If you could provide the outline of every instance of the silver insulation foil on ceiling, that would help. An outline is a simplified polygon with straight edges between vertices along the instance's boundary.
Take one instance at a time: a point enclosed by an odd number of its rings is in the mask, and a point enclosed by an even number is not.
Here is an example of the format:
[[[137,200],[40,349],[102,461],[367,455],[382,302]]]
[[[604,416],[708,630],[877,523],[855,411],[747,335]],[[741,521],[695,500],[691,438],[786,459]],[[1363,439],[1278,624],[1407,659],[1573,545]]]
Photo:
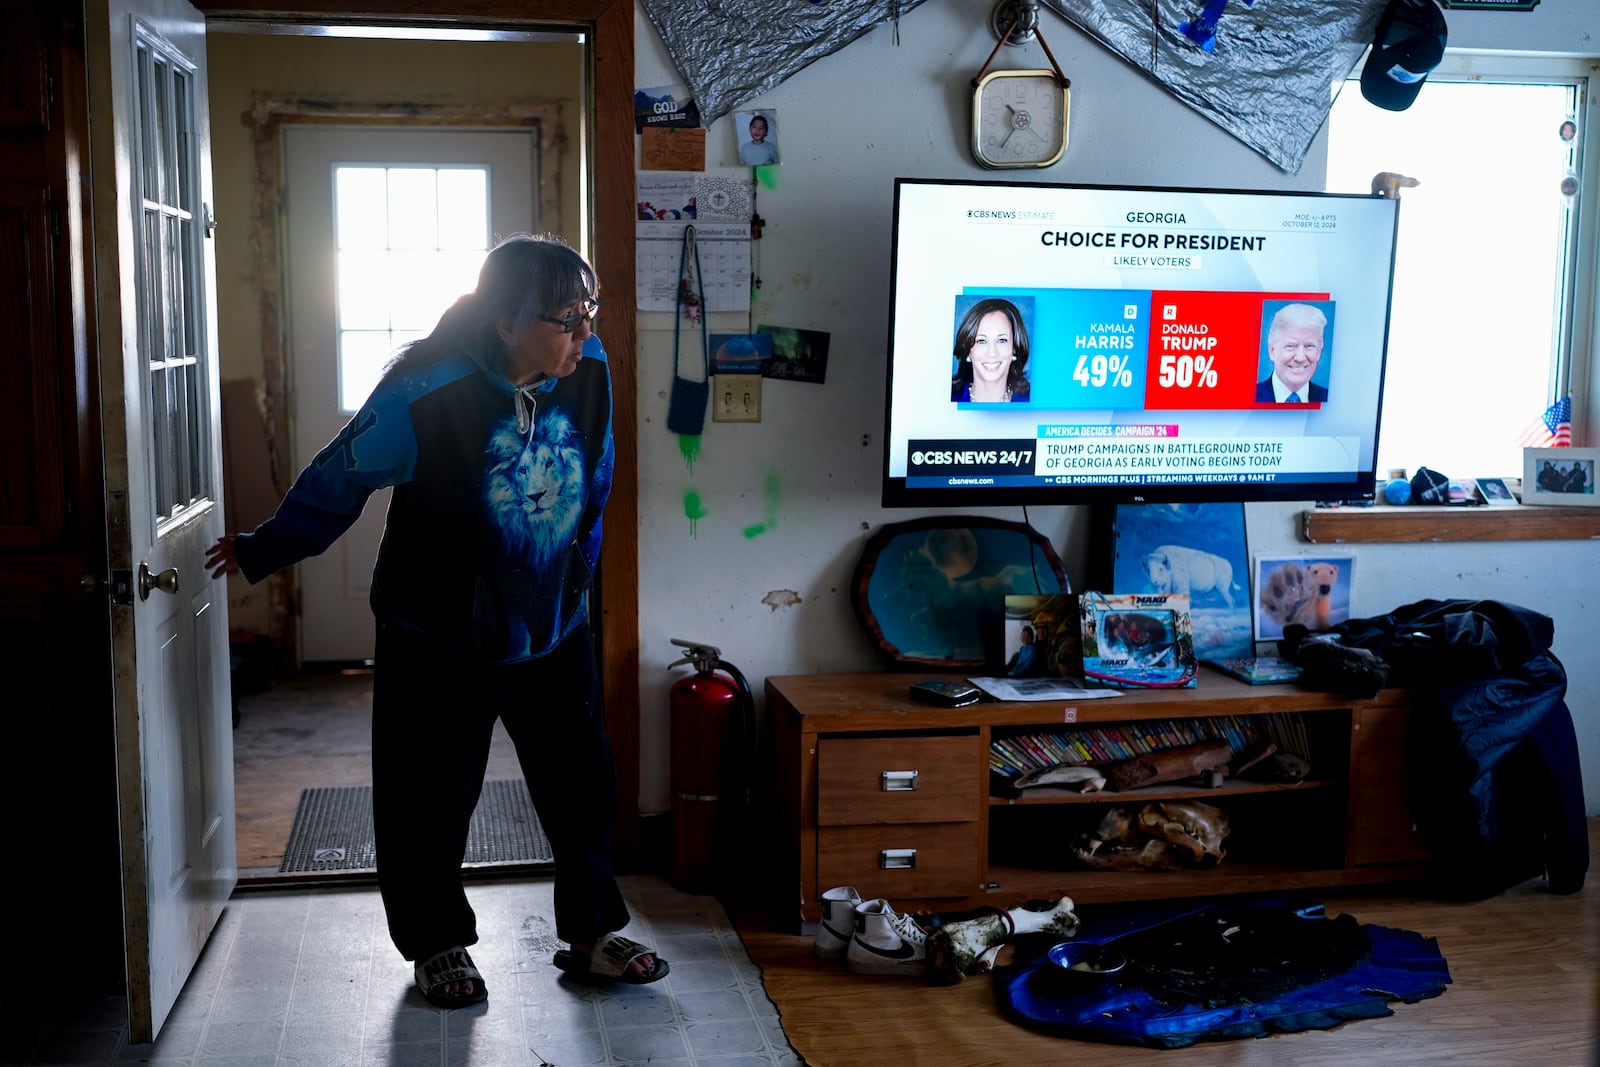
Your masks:
[[[704,122],[708,124],[781,83],[807,65],[846,46],[880,24],[889,23],[920,6],[926,0],[855,0],[820,3],[809,0],[640,0],[692,94]]]
[[[1179,27],[1206,14],[1207,0],[1040,0],[1041,6],[1059,14],[1290,175],[1296,173],[1332,105],[1333,91],[1350,73],[1370,40],[1387,0],[1256,0],[1253,4],[1232,0],[1222,7],[1208,51]],[[1048,17],[1040,20],[1049,39]],[[1092,95],[1092,85],[1078,90]]]
[[[1050,40],[1054,11],[1287,173],[1296,174],[1331,106],[1333,90],[1351,71],[1369,42],[1386,0],[1228,0],[1204,35],[1212,50],[1178,28],[1205,19],[1215,0],[1040,0],[1043,35]],[[840,49],[874,28],[921,6],[926,0],[873,0],[819,3],[808,0],[640,0],[708,124],[779,84],[810,63]],[[982,46],[991,47],[990,3],[965,0]],[[1079,85],[1078,93],[1093,94],[1094,86]],[[1071,78],[1070,59],[1062,57]]]

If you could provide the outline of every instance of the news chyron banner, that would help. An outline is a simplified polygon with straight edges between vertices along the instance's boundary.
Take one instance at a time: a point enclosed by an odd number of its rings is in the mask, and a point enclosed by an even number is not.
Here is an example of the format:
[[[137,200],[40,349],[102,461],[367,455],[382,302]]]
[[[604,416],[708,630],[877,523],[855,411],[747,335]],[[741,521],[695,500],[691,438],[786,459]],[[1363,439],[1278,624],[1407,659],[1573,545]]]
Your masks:
[[[997,191],[1015,206],[996,207],[990,187],[904,185],[897,235],[889,473],[912,485],[1135,484],[1339,480],[1371,462],[1381,387],[1394,207],[1369,212],[1357,198],[1009,186]],[[982,379],[1001,374],[1001,361],[962,356],[980,313],[1012,332],[1007,400],[982,403]]]

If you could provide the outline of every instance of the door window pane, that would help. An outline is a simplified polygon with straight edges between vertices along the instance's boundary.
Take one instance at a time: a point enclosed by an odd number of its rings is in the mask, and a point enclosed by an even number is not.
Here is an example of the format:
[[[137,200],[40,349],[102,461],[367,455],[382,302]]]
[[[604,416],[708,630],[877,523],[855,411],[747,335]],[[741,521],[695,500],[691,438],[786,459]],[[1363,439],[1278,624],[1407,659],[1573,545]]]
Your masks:
[[[392,248],[427,249],[438,247],[437,217],[439,200],[434,170],[421,168],[391,168],[388,172],[389,243]]]
[[[150,499],[157,528],[211,495],[207,406],[209,369],[203,347],[200,235],[195,219],[198,158],[195,71],[140,27],[136,44],[135,109],[137,162],[133,168],[139,249],[136,277],[138,319],[134,331],[148,377],[145,395],[147,450],[152,462]]]
[[[439,247],[446,249],[482,249],[487,247],[487,213],[488,195],[487,172],[483,170],[454,169],[441,171],[438,178],[439,204]]]
[[[342,167],[336,172],[337,240],[339,249],[365,249],[380,250],[388,247],[386,174],[383,168]]]
[[[359,409],[399,345],[427,334],[454,300],[475,287],[477,273],[489,248],[488,167],[335,166],[335,231],[338,236],[337,298],[339,407],[346,413]]]

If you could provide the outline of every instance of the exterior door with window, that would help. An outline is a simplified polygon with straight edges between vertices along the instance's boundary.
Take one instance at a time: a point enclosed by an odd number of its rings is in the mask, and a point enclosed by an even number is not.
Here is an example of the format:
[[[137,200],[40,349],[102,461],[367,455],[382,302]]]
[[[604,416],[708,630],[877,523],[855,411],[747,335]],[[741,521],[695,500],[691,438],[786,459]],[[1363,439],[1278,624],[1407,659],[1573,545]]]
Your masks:
[[[112,581],[112,647],[125,941],[131,1041],[151,1041],[173,1006],[237,881],[226,584],[209,579],[204,552],[223,531],[219,387],[215,371],[216,305],[210,232],[211,185],[203,17],[184,0],[105,0],[87,4],[96,299],[101,350],[108,543]]]
[[[483,258],[498,236],[535,229],[537,144],[533,131],[309,125],[285,126],[290,363],[295,470],[307,464],[362,404],[398,345],[426,335],[452,301],[474,288]],[[303,662],[358,661],[373,657],[374,628],[367,597],[390,492],[374,493],[357,524],[324,553],[299,564],[301,658]]]

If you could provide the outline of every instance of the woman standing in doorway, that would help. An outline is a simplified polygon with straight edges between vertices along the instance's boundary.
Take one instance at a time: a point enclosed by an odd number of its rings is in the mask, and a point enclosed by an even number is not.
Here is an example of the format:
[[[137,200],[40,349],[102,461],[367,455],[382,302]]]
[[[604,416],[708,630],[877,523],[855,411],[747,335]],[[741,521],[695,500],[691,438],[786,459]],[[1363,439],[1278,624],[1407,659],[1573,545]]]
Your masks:
[[[556,965],[580,978],[641,983],[665,977],[669,966],[649,949],[618,934],[630,918],[613,876],[612,831],[617,801],[614,762],[604,727],[585,601],[601,545],[601,518],[612,481],[611,389],[604,350],[590,328],[599,306],[597,276],[580,254],[554,236],[515,235],[488,253],[475,288],[446,311],[430,335],[402,349],[358,413],[303,471],[273,517],[250,533],[220,538],[208,555],[214,578],[237,570],[253,583],[326,549],[353,524],[373,490],[394,486],[369,597],[377,621],[372,738],[374,825],[379,885],[393,943],[414,966],[418,988],[435,1005],[457,1007],[484,1001],[488,989],[465,949],[479,940],[460,870],[497,718],[511,737],[556,863],[554,901],[557,935],[572,946],[555,954]]]

